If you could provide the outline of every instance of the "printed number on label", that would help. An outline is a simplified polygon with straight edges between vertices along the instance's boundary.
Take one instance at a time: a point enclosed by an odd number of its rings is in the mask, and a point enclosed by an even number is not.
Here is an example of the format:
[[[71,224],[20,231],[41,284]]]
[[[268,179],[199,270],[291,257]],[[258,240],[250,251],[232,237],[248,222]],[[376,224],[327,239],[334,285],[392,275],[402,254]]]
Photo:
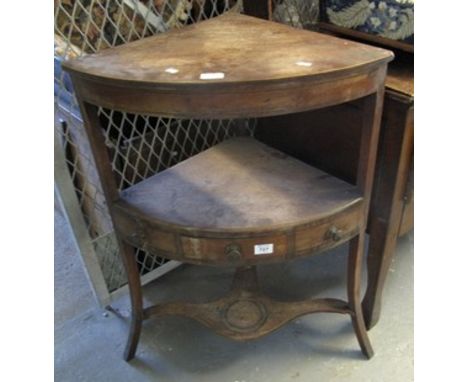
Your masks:
[[[274,250],[274,245],[272,244],[261,244],[259,245],[255,245],[254,248],[254,254],[257,255],[272,254]]]

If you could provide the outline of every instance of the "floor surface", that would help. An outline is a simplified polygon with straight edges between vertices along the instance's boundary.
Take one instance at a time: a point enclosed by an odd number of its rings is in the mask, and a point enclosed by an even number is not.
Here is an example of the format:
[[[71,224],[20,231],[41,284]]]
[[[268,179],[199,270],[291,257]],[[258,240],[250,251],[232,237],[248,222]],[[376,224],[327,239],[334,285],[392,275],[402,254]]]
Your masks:
[[[136,359],[127,364],[121,359],[127,336],[129,299],[125,296],[112,304],[118,314],[99,308],[95,302],[67,224],[59,208],[55,209],[55,377],[57,381],[97,381],[224,382],[341,381],[404,382],[413,380],[413,233],[409,234],[399,240],[397,251],[387,281],[381,321],[368,333],[376,354],[369,362],[362,356],[348,316],[333,314],[311,314],[294,321],[268,336],[254,341],[239,343],[218,336],[196,322],[186,318],[168,317],[147,321],[144,325]],[[279,265],[264,266],[259,269],[260,282],[265,292],[281,299],[299,299],[309,297],[330,297],[345,298],[346,245],[332,251],[302,260]],[[144,287],[147,304],[176,299],[202,301],[220,296],[228,290],[233,270],[184,265]]]

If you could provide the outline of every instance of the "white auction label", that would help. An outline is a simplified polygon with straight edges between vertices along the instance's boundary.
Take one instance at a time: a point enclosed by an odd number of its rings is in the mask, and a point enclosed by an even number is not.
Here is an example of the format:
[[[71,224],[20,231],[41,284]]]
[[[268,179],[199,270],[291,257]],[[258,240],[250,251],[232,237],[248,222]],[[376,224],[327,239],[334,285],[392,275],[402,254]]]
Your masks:
[[[201,73],[200,75],[200,79],[203,80],[211,80],[220,79],[224,79],[225,75],[223,72],[208,72],[204,73]]]
[[[261,244],[257,245],[254,245],[254,254],[257,255],[272,254],[274,250],[274,245],[272,244]]]

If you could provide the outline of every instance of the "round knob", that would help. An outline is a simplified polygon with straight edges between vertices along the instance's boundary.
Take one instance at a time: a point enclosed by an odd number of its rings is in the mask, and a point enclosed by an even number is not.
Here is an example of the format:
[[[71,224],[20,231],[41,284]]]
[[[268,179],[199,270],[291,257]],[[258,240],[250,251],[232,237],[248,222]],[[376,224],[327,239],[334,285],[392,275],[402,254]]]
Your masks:
[[[343,231],[334,226],[333,226],[328,230],[327,235],[327,237],[331,238],[334,241],[340,241],[343,237]]]
[[[230,244],[226,246],[225,250],[225,254],[228,261],[232,263],[235,263],[240,261],[242,256],[241,249],[239,245],[235,244]]]

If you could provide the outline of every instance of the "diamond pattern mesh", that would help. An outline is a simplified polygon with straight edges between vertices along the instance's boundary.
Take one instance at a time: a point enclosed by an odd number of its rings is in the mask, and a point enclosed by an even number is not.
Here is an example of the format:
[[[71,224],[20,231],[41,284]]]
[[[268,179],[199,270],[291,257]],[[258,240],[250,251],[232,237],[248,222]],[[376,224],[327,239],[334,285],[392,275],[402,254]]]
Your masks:
[[[55,96],[55,108],[59,122],[55,127],[63,148],[68,168],[83,215],[109,291],[114,291],[125,284],[126,280],[105,201],[69,77],[60,68],[61,61],[132,41],[216,16],[226,11],[240,12],[242,0],[55,0],[55,74],[54,78]],[[232,136],[253,134],[254,126],[253,121],[227,120],[182,120],[135,115],[101,108],[99,114],[111,156],[113,169],[121,190],[173,165]],[[148,273],[167,261],[156,254],[146,252],[141,249],[134,249],[141,275]]]
[[[90,149],[83,127],[77,104],[69,77],[59,68],[62,60],[80,56],[163,32],[215,16],[227,11],[240,12],[242,7],[242,0],[55,0],[55,76],[54,80],[56,113],[61,123],[56,125],[56,132],[60,137],[71,179],[103,274],[110,293],[126,283],[124,271],[118,255],[116,241]],[[182,120],[126,114],[115,110],[100,109],[100,115],[119,188],[123,189],[173,165],[227,138],[238,135],[254,134],[255,121],[213,120]],[[273,19],[296,27],[306,28],[316,22],[319,0],[273,0]],[[136,248],[136,254],[141,274],[145,274],[155,269],[167,260]]]
[[[101,123],[104,128],[106,144],[109,149],[118,186],[120,190],[132,185],[204,150],[228,138],[240,135],[253,135],[253,124],[248,121],[232,120],[186,120],[170,118],[162,118],[118,112],[117,110],[101,109],[100,115]]]

